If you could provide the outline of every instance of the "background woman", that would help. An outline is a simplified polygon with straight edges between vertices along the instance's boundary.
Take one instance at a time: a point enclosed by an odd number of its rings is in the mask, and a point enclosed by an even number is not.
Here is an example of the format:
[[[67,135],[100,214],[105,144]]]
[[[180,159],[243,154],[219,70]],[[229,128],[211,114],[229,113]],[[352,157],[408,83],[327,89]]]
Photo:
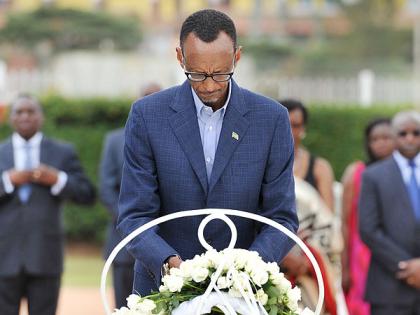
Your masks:
[[[280,103],[288,109],[294,142],[294,156],[295,158],[293,172],[294,170],[294,176],[302,179],[311,184],[319,193],[321,197],[330,210],[334,212],[334,199],[333,190],[334,176],[332,168],[329,162],[323,158],[317,157],[308,151],[301,143],[306,134],[306,127],[308,120],[308,113],[306,107],[299,101],[291,99],[281,100]]]
[[[295,159],[293,171],[295,178],[295,189],[297,205],[297,211],[300,223],[298,235],[310,248],[320,266],[325,286],[325,302],[322,314],[337,315],[336,291],[335,287],[338,279],[336,270],[333,257],[339,257],[334,261],[339,262],[340,252],[342,248],[341,235],[335,227],[334,216],[334,198],[333,191],[334,175],[329,162],[310,153],[301,143],[305,136],[306,126],[308,119],[308,111],[300,101],[288,99],[279,102],[288,109],[294,142]],[[281,266],[290,280],[300,286],[302,293],[302,301],[304,305],[315,307],[317,300],[318,292],[315,273],[309,261],[296,246],[284,259]]]

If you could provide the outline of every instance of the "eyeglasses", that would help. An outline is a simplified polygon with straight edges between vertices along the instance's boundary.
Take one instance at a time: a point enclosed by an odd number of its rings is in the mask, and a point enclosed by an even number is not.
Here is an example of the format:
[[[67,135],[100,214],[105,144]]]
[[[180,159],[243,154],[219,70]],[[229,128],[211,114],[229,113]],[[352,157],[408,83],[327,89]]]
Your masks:
[[[398,132],[398,136],[404,138],[402,137],[406,137],[406,136],[411,133],[414,137],[419,137],[420,135],[420,130],[407,131],[403,130]]]
[[[195,82],[201,82],[205,81],[208,77],[212,78],[215,82],[225,82],[230,80],[234,73],[233,70],[235,66],[235,58],[233,58],[233,64],[232,71],[227,73],[216,73],[210,74],[198,72],[194,72],[184,71],[185,75],[187,76],[188,80]],[[184,69],[186,69],[185,56],[183,51],[182,50],[183,61],[182,61]],[[235,57],[235,54],[236,50],[235,50],[234,55]]]
[[[188,72],[184,71],[185,75],[187,76],[188,80],[195,82],[201,82],[205,80],[209,77],[213,79],[214,81],[219,82],[225,82],[230,80],[234,73],[235,72],[225,73],[219,73],[211,74],[195,72]]]

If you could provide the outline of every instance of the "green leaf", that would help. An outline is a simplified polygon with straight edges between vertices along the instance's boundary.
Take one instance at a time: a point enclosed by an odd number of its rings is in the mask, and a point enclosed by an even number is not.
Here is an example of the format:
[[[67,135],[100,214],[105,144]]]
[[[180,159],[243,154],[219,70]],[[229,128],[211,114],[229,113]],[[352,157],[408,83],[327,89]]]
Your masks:
[[[157,313],[158,313],[163,310],[166,310],[167,306],[166,308],[166,303],[164,302],[159,302],[157,305],[156,310],[155,308],[156,312]]]
[[[269,315],[277,315],[278,311],[278,307],[274,305],[272,305],[270,310]]]
[[[178,299],[173,299],[172,304],[174,308],[178,307],[180,303]]]
[[[277,303],[277,299],[278,301],[277,297],[272,297],[270,298],[269,298],[267,303],[270,305],[276,305]]]
[[[281,295],[281,293],[277,287],[273,286],[269,287],[266,294],[271,297],[275,296],[277,297]]]

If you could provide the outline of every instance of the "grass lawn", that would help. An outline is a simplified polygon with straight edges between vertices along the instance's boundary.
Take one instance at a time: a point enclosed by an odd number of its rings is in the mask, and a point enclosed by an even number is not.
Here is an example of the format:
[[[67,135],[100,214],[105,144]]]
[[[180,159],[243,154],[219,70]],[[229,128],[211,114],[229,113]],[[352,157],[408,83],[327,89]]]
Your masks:
[[[100,248],[90,246],[82,244],[69,245],[66,249],[65,260],[65,268],[62,280],[62,285],[66,287],[97,287],[99,290],[100,284],[100,279],[104,263],[101,253]],[[107,281],[109,286],[111,283],[111,270],[108,274]]]

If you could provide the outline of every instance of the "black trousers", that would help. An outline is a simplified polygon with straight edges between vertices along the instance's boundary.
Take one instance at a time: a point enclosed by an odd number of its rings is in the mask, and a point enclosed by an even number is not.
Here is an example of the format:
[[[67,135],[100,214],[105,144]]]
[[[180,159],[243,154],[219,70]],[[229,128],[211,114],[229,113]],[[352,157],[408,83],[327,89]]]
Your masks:
[[[57,307],[61,277],[60,275],[52,276],[31,275],[22,271],[21,273],[15,276],[7,277],[0,276],[0,313],[3,315],[18,315],[19,313],[20,303],[22,298],[26,297],[28,302],[28,309],[29,315],[55,315]]]
[[[126,298],[131,294],[133,290],[134,268],[134,264],[125,264],[113,263],[113,279],[114,291],[116,307],[120,308],[127,305]]]
[[[420,300],[414,304],[410,306],[411,305],[382,305],[372,304],[371,307],[371,315],[420,315]]]

